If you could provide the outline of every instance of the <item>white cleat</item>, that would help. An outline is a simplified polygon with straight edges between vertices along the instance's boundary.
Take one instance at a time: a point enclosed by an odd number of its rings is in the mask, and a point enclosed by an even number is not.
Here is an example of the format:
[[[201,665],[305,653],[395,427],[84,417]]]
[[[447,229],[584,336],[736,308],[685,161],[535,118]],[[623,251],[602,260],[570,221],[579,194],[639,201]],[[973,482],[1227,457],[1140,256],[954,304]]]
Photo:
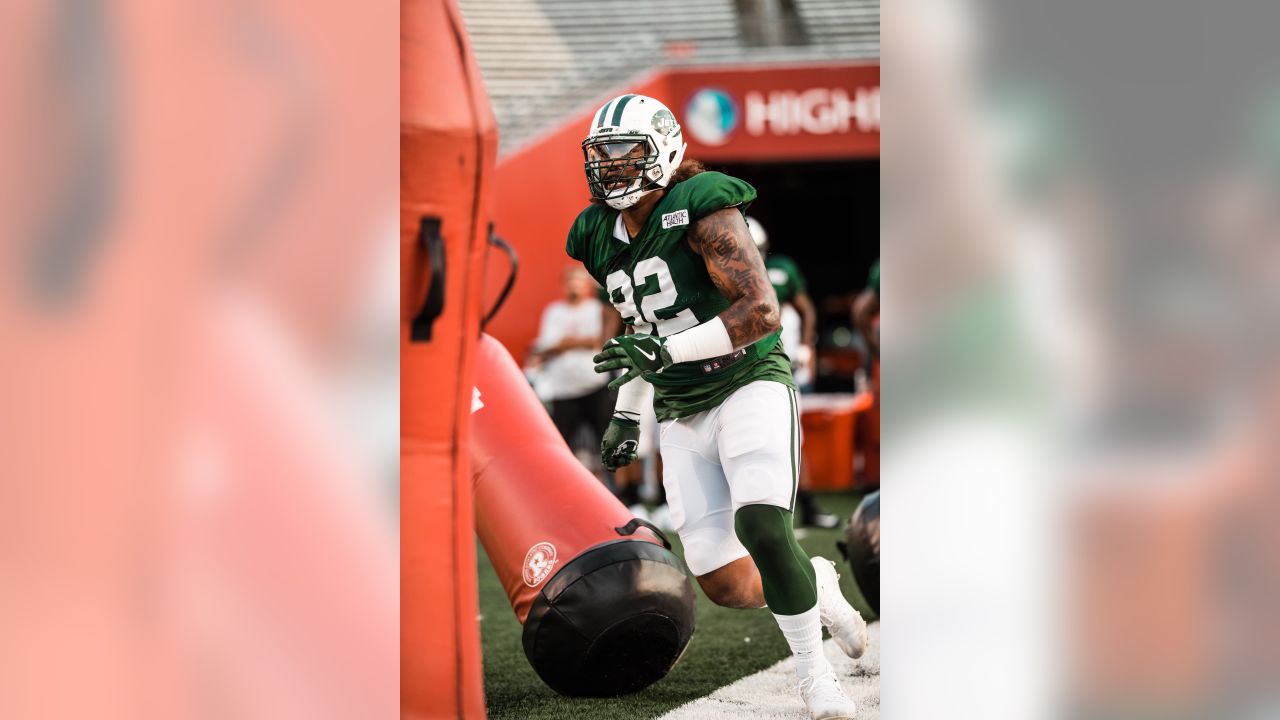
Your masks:
[[[806,677],[800,680],[800,693],[812,720],[852,720],[857,712],[856,704],[846,696],[833,672],[829,670],[823,673]]]
[[[865,621],[845,598],[839,588],[838,576],[833,562],[824,558],[815,556],[811,560],[817,574],[818,600],[822,626],[826,627],[840,649],[850,658],[860,658],[867,648],[867,626]]]

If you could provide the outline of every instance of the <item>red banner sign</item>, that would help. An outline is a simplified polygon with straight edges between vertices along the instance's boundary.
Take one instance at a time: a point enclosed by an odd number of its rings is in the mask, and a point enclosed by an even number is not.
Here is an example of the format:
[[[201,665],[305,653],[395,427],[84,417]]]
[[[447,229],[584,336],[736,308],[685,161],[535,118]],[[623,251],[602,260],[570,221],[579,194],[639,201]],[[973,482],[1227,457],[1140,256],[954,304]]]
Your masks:
[[[878,63],[842,65],[751,67],[675,70],[668,75],[668,98],[684,129],[689,148],[686,156],[706,160],[733,161],[843,159],[879,156],[880,100]]]

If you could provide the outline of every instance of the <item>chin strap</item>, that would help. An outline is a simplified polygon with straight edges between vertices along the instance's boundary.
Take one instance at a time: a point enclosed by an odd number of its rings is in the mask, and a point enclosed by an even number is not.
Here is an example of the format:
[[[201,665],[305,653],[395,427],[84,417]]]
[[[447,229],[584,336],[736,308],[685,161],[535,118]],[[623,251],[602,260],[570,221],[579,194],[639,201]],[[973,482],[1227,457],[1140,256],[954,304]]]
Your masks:
[[[605,199],[605,202],[615,209],[620,210],[626,209],[635,205],[641,199],[648,194],[657,190],[663,189],[663,187],[651,182],[648,187],[642,189],[632,193],[614,198],[611,200],[618,200],[625,199],[630,200],[629,204],[621,207],[616,207],[610,204],[610,199]]]

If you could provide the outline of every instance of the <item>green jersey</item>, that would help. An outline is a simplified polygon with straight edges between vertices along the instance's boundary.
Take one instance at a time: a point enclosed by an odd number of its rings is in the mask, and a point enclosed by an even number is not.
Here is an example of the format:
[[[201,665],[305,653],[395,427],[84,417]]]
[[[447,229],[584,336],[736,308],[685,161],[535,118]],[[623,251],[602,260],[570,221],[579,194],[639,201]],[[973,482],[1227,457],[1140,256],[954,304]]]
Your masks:
[[[774,288],[780,303],[791,303],[798,294],[806,290],[804,278],[795,262],[789,257],[784,255],[772,254],[765,259],[765,264],[769,279]]]
[[[703,258],[692,250],[685,236],[692,223],[720,209],[734,207],[744,212],[757,193],[748,183],[719,173],[706,171],[668,188],[635,238],[630,237],[619,212],[601,204],[591,204],[573,222],[565,248],[569,256],[582,262],[591,275],[605,286],[612,303],[633,332],[666,337],[713,319],[731,304],[713,284]],[[737,389],[757,380],[772,380],[795,387],[777,332],[727,356],[672,365],[659,373],[646,373],[643,377],[655,387],[654,409],[659,421],[688,416],[715,407]]]

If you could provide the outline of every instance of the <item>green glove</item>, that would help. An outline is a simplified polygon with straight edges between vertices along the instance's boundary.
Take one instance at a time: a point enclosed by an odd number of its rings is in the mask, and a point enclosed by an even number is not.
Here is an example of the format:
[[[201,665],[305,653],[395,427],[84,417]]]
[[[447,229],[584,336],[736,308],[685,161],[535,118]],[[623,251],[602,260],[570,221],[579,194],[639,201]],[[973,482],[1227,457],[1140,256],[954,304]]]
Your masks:
[[[628,464],[636,459],[640,434],[639,424],[633,421],[617,418],[612,418],[609,423],[604,433],[601,445],[601,460],[605,467],[611,471]]]
[[[609,383],[609,389],[616,389],[644,373],[658,373],[672,364],[671,356],[665,346],[665,338],[647,335],[629,334],[616,337],[608,341],[601,352],[594,356],[595,372],[600,373],[618,369],[626,369],[625,374]]]

